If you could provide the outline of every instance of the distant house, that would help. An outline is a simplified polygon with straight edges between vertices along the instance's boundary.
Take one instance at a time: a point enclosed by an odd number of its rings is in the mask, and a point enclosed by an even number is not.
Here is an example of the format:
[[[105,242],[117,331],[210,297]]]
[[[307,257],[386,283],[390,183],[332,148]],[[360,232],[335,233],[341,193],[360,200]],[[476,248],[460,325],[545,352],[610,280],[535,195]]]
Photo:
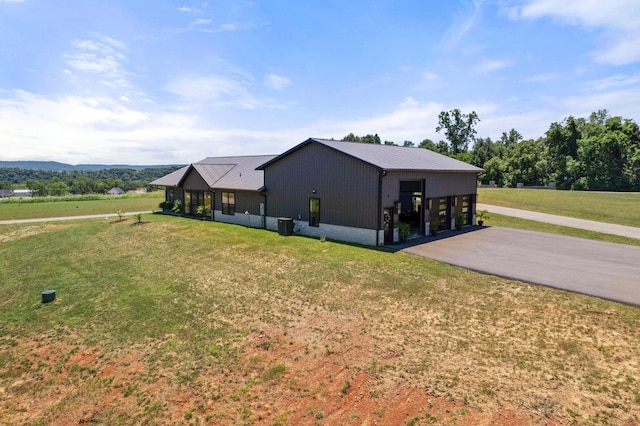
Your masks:
[[[477,176],[482,169],[425,149],[339,141],[311,138],[276,156],[257,156],[208,158],[180,169],[150,184],[165,187],[167,202],[181,200],[185,214],[195,214],[199,205],[205,206],[212,220],[234,223],[280,231],[279,222],[287,217],[295,221],[294,231],[300,235],[318,236],[370,245],[381,245],[397,242],[400,222],[409,228],[411,236],[427,235],[433,230],[446,230],[475,223]]]
[[[0,198],[7,198],[12,197],[14,196],[14,192],[12,190],[6,189],[0,189]]]
[[[118,187],[113,187],[106,193],[109,195],[120,195],[125,194],[125,191],[122,189]]]
[[[135,188],[137,189],[127,191],[127,193],[138,194],[143,194],[147,192],[146,188],[142,187],[144,188]]]
[[[14,196],[19,197],[31,197],[32,195],[32,191],[28,189],[14,189],[13,192]]]

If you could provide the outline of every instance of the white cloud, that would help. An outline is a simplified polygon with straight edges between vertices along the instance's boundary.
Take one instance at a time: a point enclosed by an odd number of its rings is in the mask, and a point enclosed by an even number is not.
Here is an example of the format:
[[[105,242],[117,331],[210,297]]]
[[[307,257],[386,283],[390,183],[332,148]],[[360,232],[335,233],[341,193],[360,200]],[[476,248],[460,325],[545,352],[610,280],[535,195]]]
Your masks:
[[[112,88],[121,87],[132,87],[128,80],[129,73],[124,70],[123,65],[127,60],[127,57],[120,51],[126,49],[126,45],[119,41],[109,37],[99,36],[99,41],[95,40],[76,40],[72,42],[73,51],[64,55],[66,62],[70,69],[63,70],[63,73],[70,77],[75,77],[74,71],[85,74],[94,74],[103,76],[97,83]]]
[[[640,61],[640,3],[636,0],[618,0],[605,2],[598,0],[564,0],[560,2],[555,0],[530,0],[510,16],[528,19],[536,19],[548,16],[557,20],[563,24],[584,26],[591,29],[596,28],[603,29],[602,41],[605,47],[593,52],[595,59],[599,62],[617,65],[633,63]]]
[[[523,80],[526,82],[537,83],[547,83],[557,79],[560,75],[561,74],[555,73],[538,73],[540,74],[535,74],[530,76]]]
[[[435,73],[428,71],[423,74],[423,81],[426,82],[430,83],[435,82],[439,80],[439,75]]]
[[[266,86],[272,89],[277,90],[281,90],[285,88],[290,85],[290,81],[288,78],[280,76],[274,74],[270,74],[266,76],[265,81]]]
[[[631,76],[622,74],[617,74],[605,78],[593,81],[587,83],[588,90],[592,90],[601,91],[610,89],[615,88],[622,88],[640,84],[640,74]]]
[[[444,48],[445,50],[449,50],[455,48],[460,40],[475,26],[480,19],[482,10],[481,7],[484,0],[473,0],[472,4],[472,8],[469,8],[462,13],[454,16],[454,22],[448,29],[440,43],[440,47]]]
[[[178,78],[165,86],[165,90],[181,97],[196,101],[217,101],[223,98],[244,98],[248,96],[245,83],[228,77],[212,75],[207,76],[187,75]]]
[[[482,73],[486,73],[496,71],[504,68],[510,65],[508,62],[500,60],[484,60],[475,67],[475,71]]]
[[[175,9],[179,11],[182,13],[202,13],[202,11],[198,9],[194,8],[191,8],[183,6]]]
[[[204,104],[215,106],[232,106],[244,109],[285,108],[285,106],[272,99],[259,97],[252,94],[249,89],[254,83],[250,80],[218,75],[209,75],[205,76],[195,75],[184,75],[167,84],[164,89],[168,92],[176,95],[190,103],[195,103],[197,107]]]

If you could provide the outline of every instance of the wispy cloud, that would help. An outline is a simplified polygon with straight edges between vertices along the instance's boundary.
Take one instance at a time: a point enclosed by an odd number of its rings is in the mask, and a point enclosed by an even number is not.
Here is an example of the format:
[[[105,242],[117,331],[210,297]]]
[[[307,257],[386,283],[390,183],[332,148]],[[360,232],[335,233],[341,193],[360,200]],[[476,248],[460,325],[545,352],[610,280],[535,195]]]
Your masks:
[[[123,63],[127,62],[127,57],[120,51],[126,49],[126,44],[109,37],[101,36],[96,40],[76,40],[72,42],[73,51],[64,55],[67,64],[74,71],[82,73],[105,75],[100,82],[104,85],[114,87],[118,86],[122,87],[126,87],[130,86],[127,76],[131,75],[123,69]],[[72,74],[70,70],[66,70],[67,74]]]
[[[604,47],[593,51],[594,58],[599,62],[608,64],[619,65],[634,63],[640,61],[640,5],[637,0],[620,0],[604,2],[595,0],[564,0],[560,2],[553,0],[529,0],[526,4],[515,10],[510,16],[525,19],[537,19],[545,17],[550,17],[565,25],[578,25],[592,29],[597,28],[603,30],[601,41]]]
[[[474,27],[481,17],[483,0],[473,0],[465,9],[464,11],[454,16],[454,22],[448,29],[440,43],[440,47],[449,50],[455,48],[463,37]]]
[[[588,90],[594,90],[599,91],[613,89],[619,89],[632,86],[636,86],[640,85],[640,74],[633,75],[617,74],[605,78],[593,81],[587,83]]]
[[[266,86],[272,89],[277,90],[282,90],[290,85],[290,81],[288,78],[274,74],[270,74],[265,77],[265,82]]]
[[[200,9],[187,7],[186,6],[182,6],[175,9],[182,13],[202,13],[202,11]]]
[[[510,65],[509,62],[501,60],[490,60],[488,59],[481,62],[474,68],[476,72],[484,73],[493,72],[504,68]]]
[[[250,90],[254,85],[253,79],[216,75],[202,75],[186,74],[168,83],[164,88],[168,92],[178,96],[189,103],[199,107],[204,105],[215,106],[231,106],[247,110],[272,108],[282,109],[286,107],[273,99],[260,97],[252,94]]]

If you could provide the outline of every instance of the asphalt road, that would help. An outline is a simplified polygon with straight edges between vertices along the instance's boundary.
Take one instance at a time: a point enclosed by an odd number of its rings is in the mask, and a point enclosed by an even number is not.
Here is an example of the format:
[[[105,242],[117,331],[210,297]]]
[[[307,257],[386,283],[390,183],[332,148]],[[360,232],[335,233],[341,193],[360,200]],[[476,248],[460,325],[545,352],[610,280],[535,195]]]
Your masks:
[[[417,245],[403,249],[403,251],[484,273],[598,297],[636,306],[640,306],[640,247],[617,244],[522,230],[496,227],[486,227]]]

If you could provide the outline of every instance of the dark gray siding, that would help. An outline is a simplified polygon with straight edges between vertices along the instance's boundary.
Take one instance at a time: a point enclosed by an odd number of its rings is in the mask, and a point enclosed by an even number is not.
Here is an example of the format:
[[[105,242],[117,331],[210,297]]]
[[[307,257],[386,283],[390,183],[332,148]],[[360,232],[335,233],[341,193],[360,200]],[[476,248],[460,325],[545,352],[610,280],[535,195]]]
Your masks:
[[[383,201],[383,206],[388,206],[392,205],[394,201],[398,199],[400,181],[405,180],[425,180],[425,193],[422,195],[426,198],[472,194],[476,193],[477,173],[451,172],[390,172],[383,179],[383,189],[382,193]]]
[[[221,210],[222,204],[222,192],[234,192],[236,205],[235,209],[236,213],[244,213],[248,210],[251,215],[259,215],[260,213],[259,207],[261,202],[264,202],[264,197],[259,192],[253,191],[245,191],[230,189],[222,189],[216,188],[214,196],[214,210]]]
[[[308,144],[266,167],[264,175],[267,194],[267,215],[273,217],[291,217],[305,221],[309,221],[309,198],[320,198],[320,223],[371,229],[378,229],[378,213],[379,170],[373,166],[351,157],[321,144]]]
[[[208,186],[206,182],[202,178],[195,170],[192,170],[190,174],[185,178],[183,185],[183,190],[208,190]]]

